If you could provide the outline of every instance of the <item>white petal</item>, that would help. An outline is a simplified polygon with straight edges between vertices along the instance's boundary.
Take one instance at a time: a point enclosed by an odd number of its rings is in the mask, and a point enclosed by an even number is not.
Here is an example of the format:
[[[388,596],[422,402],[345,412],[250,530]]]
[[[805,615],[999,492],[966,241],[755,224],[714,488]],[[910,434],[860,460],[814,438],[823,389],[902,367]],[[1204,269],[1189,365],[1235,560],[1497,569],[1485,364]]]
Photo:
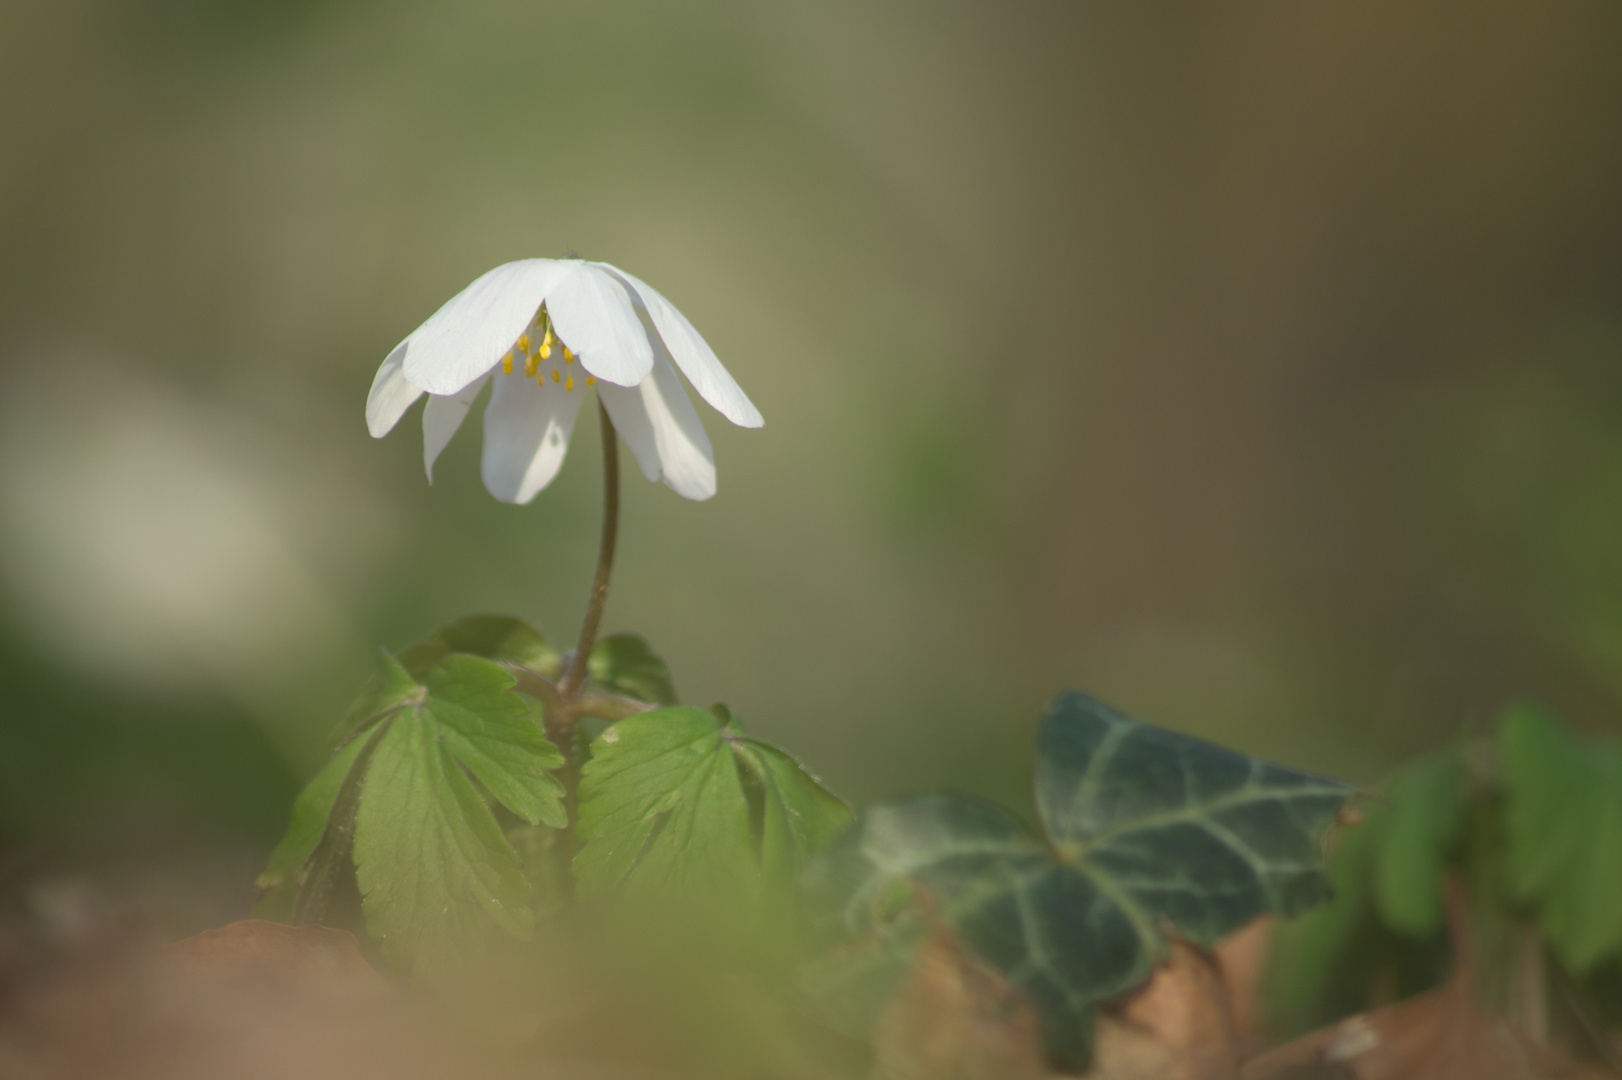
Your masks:
[[[433,479],[433,466],[437,458],[462,424],[473,402],[488,378],[482,377],[455,395],[431,395],[423,412],[424,462],[429,482]]]
[[[594,264],[615,275],[631,287],[638,301],[646,309],[675,362],[691,382],[702,398],[734,424],[751,428],[763,427],[764,419],[702,337],[686,318],[658,292],[636,277],[607,264]]]
[[[388,433],[423,390],[407,381],[402,370],[409,338],[391,352],[376,373],[366,404],[366,416],[369,432],[375,438],[380,438]]]
[[[560,279],[570,274],[578,263],[564,260],[530,259],[505,264],[487,272],[439,309],[408,338],[404,370],[411,383],[434,394],[449,395],[458,392],[491,369],[529,325],[543,300]]]
[[[672,490],[688,499],[706,500],[716,493],[716,474],[711,444],[674,368],[666,356],[661,355],[652,375],[635,389],[602,384],[598,389],[611,418],[648,480],[662,479]]]
[[[544,389],[519,374],[497,376],[485,414],[482,473],[487,490],[500,501],[526,504],[553,479],[561,466],[584,393],[566,392],[554,383]]]
[[[628,387],[635,386],[648,376],[653,366],[653,353],[646,330],[637,315],[625,286],[592,264],[572,260],[573,272],[559,280],[547,293],[547,308],[558,335],[580,358],[587,371],[605,381]]]

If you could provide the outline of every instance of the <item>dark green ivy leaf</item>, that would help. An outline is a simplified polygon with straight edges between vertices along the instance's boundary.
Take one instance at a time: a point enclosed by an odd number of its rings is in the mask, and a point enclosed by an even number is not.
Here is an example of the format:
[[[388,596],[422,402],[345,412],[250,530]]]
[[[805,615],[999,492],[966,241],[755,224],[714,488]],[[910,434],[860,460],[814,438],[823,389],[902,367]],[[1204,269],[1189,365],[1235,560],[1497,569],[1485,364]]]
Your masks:
[[[646,641],[637,634],[623,633],[601,638],[593,649],[588,661],[588,675],[591,681],[608,690],[655,705],[670,706],[676,704],[676,697],[669,671],[663,660],[652,652]]]
[[[1036,799],[1050,839],[1065,860],[1113,878],[1145,919],[1169,918],[1186,938],[1207,945],[1265,912],[1295,915],[1329,898],[1328,884],[1322,866],[1321,836],[1352,792],[1345,785],[1276,766],[1198,739],[1139,723],[1084,695],[1072,692],[1058,699],[1044,722],[1038,745]]]
[[[806,857],[848,822],[849,810],[791,758],[770,746],[743,738],[708,711],[676,706],[620,720],[597,738],[582,773],[578,833],[582,846],[574,864],[579,896],[590,899],[622,886],[646,894],[658,890],[723,890],[750,897],[764,885],[793,878]]]
[[[1321,836],[1351,792],[1339,784],[1271,765],[1206,742],[1139,723],[1080,693],[1058,697],[1039,733],[1036,800],[1048,837],[1035,836],[1004,809],[954,794],[915,799],[867,812],[849,842],[815,876],[842,897],[847,929],[859,933],[888,933],[878,914],[895,881],[920,886],[934,914],[1040,1005],[1049,1052],[1064,1068],[1086,1063],[1093,1006],[1143,982],[1166,951],[1165,924],[1193,942],[1208,944],[1266,912],[1292,915],[1326,899],[1330,888],[1321,868]]]
[[[1622,949],[1622,781],[1622,745],[1576,740],[1533,706],[1523,705],[1509,711],[1499,731],[1500,768],[1505,788],[1509,877],[1518,898],[1538,905],[1541,928],[1554,951],[1572,973],[1582,977]]]

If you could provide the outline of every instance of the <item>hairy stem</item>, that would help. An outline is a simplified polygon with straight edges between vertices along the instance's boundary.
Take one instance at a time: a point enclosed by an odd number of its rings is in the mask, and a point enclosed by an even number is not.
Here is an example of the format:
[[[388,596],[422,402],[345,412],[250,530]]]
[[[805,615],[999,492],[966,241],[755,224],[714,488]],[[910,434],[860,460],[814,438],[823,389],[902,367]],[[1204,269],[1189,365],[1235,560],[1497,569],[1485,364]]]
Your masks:
[[[566,714],[571,714],[585,683],[590,654],[595,644],[607,598],[617,541],[619,509],[619,477],[617,433],[605,408],[598,400],[604,475],[604,508],[597,569],[584,622],[569,666],[557,688]],[[570,715],[567,722],[571,728],[574,717]]]
[[[583,695],[590,655],[595,644],[607,598],[617,542],[619,507],[618,435],[600,398],[598,402],[604,476],[604,507],[597,568],[582,629],[564,675],[554,689],[546,680],[535,676],[531,690],[544,702],[548,736],[565,757],[565,764],[558,774],[564,786],[564,808],[571,827],[577,818],[581,761],[576,741],[576,730],[581,716],[609,713],[615,720],[636,710],[625,707],[639,704],[610,695]],[[571,862],[577,846],[571,828],[561,836],[556,851],[564,887],[572,894]]]

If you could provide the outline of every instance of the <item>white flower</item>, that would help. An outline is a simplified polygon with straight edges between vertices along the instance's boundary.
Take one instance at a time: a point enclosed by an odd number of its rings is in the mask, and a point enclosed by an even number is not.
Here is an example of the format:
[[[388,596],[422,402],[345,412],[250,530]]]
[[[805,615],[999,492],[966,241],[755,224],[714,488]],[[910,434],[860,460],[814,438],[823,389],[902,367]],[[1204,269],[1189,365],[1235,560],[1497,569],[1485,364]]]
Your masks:
[[[703,398],[737,426],[761,427],[763,418],[688,320],[651,286],[609,264],[571,259],[528,259],[502,265],[484,274],[441,308],[388,355],[374,379],[365,411],[371,435],[382,438],[420,394],[430,394],[423,414],[425,463],[431,483],[433,462],[458,428],[487,380],[495,381],[484,417],[482,475],[489,493],[506,502],[527,503],[553,479],[562,463],[579,408],[588,388],[595,387],[617,430],[649,481],[661,479],[684,498],[703,500],[716,493],[712,447],[676,373],[678,366]]]

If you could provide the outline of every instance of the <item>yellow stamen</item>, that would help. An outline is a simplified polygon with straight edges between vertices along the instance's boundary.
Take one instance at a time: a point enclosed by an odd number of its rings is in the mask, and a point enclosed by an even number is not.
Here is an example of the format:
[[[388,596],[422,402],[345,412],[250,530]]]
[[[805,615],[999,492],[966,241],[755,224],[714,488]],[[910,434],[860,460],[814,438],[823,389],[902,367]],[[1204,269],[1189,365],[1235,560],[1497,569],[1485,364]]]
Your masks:
[[[526,334],[519,338],[515,346],[515,351],[521,352],[527,354],[531,347],[531,338]]]
[[[575,359],[575,355],[566,345],[564,348],[564,359],[566,364],[572,364]]]
[[[513,357],[510,352],[501,359],[504,374],[511,374],[513,370]]]
[[[561,377],[560,372],[555,367],[552,371],[552,378],[555,383],[561,381]]]
[[[543,344],[540,348],[538,354],[541,358],[546,359],[551,357],[551,347],[547,344]]]
[[[565,388],[566,392],[571,392],[574,388],[574,380],[572,376],[565,381]]]
[[[587,387],[595,386],[597,381],[596,376],[588,376],[586,383]]]
[[[534,377],[536,370],[536,359],[533,357],[526,357],[524,372],[526,378]],[[511,369],[510,364],[506,370],[510,373]]]

